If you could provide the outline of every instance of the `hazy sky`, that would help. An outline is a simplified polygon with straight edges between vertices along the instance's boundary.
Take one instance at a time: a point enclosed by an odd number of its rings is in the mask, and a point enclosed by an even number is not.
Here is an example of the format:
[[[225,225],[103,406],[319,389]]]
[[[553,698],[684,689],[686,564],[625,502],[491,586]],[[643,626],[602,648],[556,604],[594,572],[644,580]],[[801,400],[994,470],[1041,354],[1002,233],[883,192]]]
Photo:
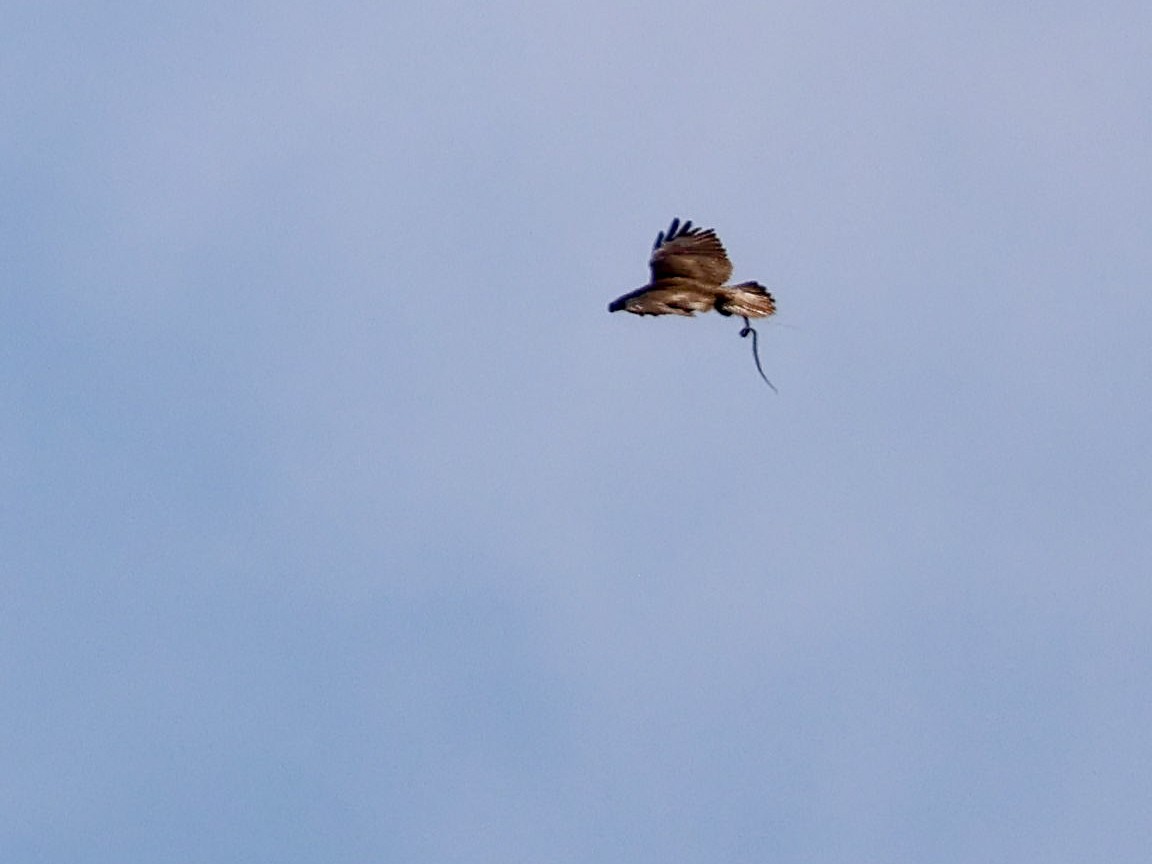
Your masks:
[[[390,862],[935,862],[1146,862],[1152,843],[1152,110],[1152,9],[1146,2],[925,4],[905,2],[371,3],[15,3],[6,8],[0,44],[4,208],[0,239],[0,468],[5,492],[0,530],[0,857],[6,862]],[[779,396],[759,381],[738,321],[608,315],[607,301],[643,283],[652,239],[676,215],[719,230],[741,278],[770,286],[780,314],[761,328],[760,351]]]

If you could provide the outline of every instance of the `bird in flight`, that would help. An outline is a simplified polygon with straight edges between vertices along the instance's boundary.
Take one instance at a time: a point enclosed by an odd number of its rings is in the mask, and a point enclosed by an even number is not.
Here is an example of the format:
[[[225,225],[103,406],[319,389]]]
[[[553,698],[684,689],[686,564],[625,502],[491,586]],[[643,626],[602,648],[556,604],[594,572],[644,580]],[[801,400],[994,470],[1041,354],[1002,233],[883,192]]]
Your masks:
[[[612,301],[608,307],[610,312],[625,311],[638,315],[661,315],[672,314],[689,316],[714,309],[723,316],[740,315],[745,322],[740,337],[752,336],[754,358],[758,372],[770,388],[776,389],[763,372],[758,354],[757,333],[748,319],[772,316],[776,312],[775,300],[765,287],[754,281],[726,285],[733,269],[722,243],[713,230],[693,227],[691,220],[682,223],[676,217],[667,230],[658,233],[649,263],[651,278],[649,283]]]

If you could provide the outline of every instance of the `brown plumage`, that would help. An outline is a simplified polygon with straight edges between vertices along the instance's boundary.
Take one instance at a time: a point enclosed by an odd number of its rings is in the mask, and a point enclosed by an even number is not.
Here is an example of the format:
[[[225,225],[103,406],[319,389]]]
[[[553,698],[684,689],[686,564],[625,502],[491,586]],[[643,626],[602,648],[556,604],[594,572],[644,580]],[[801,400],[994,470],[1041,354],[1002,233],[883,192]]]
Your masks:
[[[774,299],[765,287],[754,281],[726,285],[733,269],[722,243],[712,229],[693,228],[691,220],[682,223],[676,217],[667,231],[658,234],[649,263],[651,278],[649,283],[612,301],[608,308],[610,312],[625,311],[638,315],[661,315],[672,314],[692,316],[697,312],[716,311],[725,316],[738,315],[744,318],[745,326],[740,333],[742,337],[752,335],[754,355],[760,376],[772,387],[760,367],[756,332],[750,325],[749,318],[772,316],[776,310]]]
[[[681,224],[679,219],[674,219],[667,232],[659,232],[649,263],[652,278],[648,284],[616,299],[609,306],[609,312],[624,311],[639,315],[679,314],[689,316],[714,309],[724,316],[736,314],[745,317],[766,317],[775,313],[775,302],[766,289],[754,281],[726,286],[733,269],[722,244],[712,229],[693,228],[691,220]]]

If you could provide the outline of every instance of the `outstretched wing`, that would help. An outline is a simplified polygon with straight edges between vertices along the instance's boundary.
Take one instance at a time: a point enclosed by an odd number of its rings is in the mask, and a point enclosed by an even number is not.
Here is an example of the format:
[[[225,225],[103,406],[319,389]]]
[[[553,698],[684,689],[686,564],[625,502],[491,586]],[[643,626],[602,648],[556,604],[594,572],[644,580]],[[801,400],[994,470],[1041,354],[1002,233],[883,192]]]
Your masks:
[[[691,220],[681,224],[677,217],[672,222],[668,230],[658,234],[649,263],[652,286],[658,286],[662,281],[675,279],[679,280],[688,279],[701,284],[700,288],[713,288],[723,285],[732,275],[732,266],[721,242],[712,229],[693,228]]]

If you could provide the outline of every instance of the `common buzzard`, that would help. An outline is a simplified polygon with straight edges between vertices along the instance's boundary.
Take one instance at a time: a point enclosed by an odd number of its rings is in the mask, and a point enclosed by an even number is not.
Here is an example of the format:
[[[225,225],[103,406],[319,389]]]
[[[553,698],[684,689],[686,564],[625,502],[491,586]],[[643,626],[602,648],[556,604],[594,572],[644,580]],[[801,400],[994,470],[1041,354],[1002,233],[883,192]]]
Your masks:
[[[740,315],[746,324],[740,332],[741,337],[752,336],[755,362],[761,377],[775,390],[763,372],[758,355],[757,335],[748,318],[770,317],[776,310],[774,297],[755,280],[727,286],[733,268],[721,242],[713,230],[693,227],[691,221],[681,222],[676,217],[667,231],[658,233],[649,263],[652,276],[649,283],[612,301],[608,308],[610,312],[625,311],[638,315],[660,315],[673,314],[689,316],[714,309],[723,316]]]

